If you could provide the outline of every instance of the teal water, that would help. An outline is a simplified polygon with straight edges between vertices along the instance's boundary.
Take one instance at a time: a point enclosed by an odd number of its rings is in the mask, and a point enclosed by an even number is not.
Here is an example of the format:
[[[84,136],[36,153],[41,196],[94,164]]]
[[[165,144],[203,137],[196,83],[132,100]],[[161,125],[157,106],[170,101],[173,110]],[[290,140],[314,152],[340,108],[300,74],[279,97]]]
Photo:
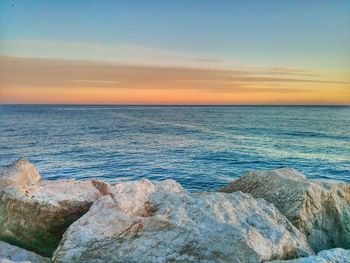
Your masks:
[[[250,170],[286,167],[293,167],[311,178],[327,178],[350,181],[350,107],[312,106],[231,106],[223,107],[205,106],[201,107],[157,106],[70,106],[64,105],[36,106],[2,105],[0,109],[0,164],[5,165],[20,157],[27,158],[36,165],[45,178],[55,180],[61,178],[100,178],[113,182],[144,178],[159,180],[173,178],[191,190],[214,190]]]

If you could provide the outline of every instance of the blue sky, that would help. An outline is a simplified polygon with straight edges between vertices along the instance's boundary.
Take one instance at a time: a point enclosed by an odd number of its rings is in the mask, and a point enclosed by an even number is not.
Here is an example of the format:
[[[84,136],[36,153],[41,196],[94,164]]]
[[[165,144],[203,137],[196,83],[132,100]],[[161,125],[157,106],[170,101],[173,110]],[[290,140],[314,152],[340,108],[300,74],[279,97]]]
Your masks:
[[[90,43],[104,45],[132,45],[155,49],[163,49],[194,54],[202,56],[226,58],[238,64],[256,65],[316,67],[325,68],[330,67],[343,68],[349,65],[350,54],[350,1],[344,1],[178,1],[36,1],[28,0],[24,1],[4,0],[1,4],[1,40],[12,41],[45,41],[63,43]],[[60,51],[54,49],[43,51],[34,48],[26,51],[28,56],[61,57]],[[2,44],[2,52],[16,55],[15,45],[7,46]],[[81,52],[80,57],[89,57],[88,52]],[[23,54],[18,50],[19,56]]]

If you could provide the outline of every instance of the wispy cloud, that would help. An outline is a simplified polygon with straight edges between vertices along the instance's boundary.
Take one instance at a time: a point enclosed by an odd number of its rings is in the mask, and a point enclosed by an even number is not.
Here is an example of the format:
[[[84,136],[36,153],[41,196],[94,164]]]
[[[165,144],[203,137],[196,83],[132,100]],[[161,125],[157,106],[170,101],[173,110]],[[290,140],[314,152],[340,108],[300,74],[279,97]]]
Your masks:
[[[258,85],[264,85],[268,83],[301,83],[334,84],[341,85],[350,83],[342,81],[316,78],[317,74],[305,74],[305,71],[300,70],[300,75],[298,70],[276,69],[271,70],[261,69],[260,71],[243,69],[228,70],[197,68],[173,67],[105,63],[74,60],[42,59],[29,58],[0,57],[1,77],[1,84],[6,86],[13,85],[38,86],[56,86],[65,87],[84,86],[88,85],[93,86],[106,85],[118,88],[129,87],[132,85],[139,87],[158,84],[163,83],[162,88],[172,87],[176,86],[184,88],[186,87],[191,88],[198,86],[202,88],[208,87],[212,90],[214,86],[217,92],[222,86],[226,91],[228,86],[232,86],[233,91],[235,86],[240,86],[245,85],[247,91],[249,85],[253,84]]]
[[[193,66],[227,66],[230,61],[214,56],[188,53],[179,51],[160,48],[154,48],[131,44],[100,44],[92,43],[70,42],[36,41],[22,40],[24,41],[8,41],[4,40],[0,42],[0,52],[2,55],[47,58],[70,59],[80,59],[110,62],[128,63],[135,64],[161,65],[176,66],[184,65]]]
[[[241,61],[226,57],[222,57],[214,54],[204,54],[193,52],[186,52],[161,48],[149,47],[128,43],[110,44],[75,42],[64,42],[29,40],[18,40],[14,41],[4,40],[0,40],[0,55],[14,57],[18,57],[58,59],[65,59],[95,61],[99,61],[102,63],[118,63],[123,64],[155,66],[170,67],[176,67],[212,69],[227,70],[233,71],[238,68],[241,75],[246,67],[247,74],[280,75],[311,76],[318,76],[321,74],[308,69],[284,67],[255,67],[255,72],[253,66]]]
[[[78,83],[88,84],[97,85],[95,84],[100,85],[114,85],[122,82],[118,81],[104,80],[74,80]]]
[[[12,101],[33,102],[41,101],[64,102],[76,103],[83,99],[85,103],[99,102],[146,103],[150,102],[155,103],[161,102],[178,103],[184,102],[193,103],[256,103],[280,100],[287,102],[311,101],[314,97],[317,103],[330,100],[332,96],[337,96],[331,100],[347,104],[346,96],[350,91],[350,83],[337,79],[329,79],[312,71],[293,69],[238,69],[231,70],[223,69],[146,65],[85,61],[80,60],[24,58],[0,56],[0,102]]]

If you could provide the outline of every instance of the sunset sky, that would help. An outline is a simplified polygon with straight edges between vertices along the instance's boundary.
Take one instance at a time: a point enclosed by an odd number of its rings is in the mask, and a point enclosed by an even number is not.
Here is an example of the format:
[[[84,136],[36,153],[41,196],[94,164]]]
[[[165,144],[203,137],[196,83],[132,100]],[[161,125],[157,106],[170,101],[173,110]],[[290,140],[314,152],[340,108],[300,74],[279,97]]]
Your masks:
[[[203,1],[194,0],[174,1],[67,1],[1,0],[0,5],[0,103],[47,103],[108,104],[350,104],[350,1],[331,0],[327,1]]]

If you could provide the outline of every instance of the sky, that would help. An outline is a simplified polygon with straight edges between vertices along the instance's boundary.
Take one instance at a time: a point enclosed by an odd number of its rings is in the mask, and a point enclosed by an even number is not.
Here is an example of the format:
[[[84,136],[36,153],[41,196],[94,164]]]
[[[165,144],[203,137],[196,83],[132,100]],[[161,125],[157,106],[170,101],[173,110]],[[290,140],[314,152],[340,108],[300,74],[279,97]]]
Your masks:
[[[350,1],[329,0],[287,1],[252,1],[215,1],[195,0],[173,1],[162,0],[134,1],[110,1],[18,0],[1,0],[0,5],[0,104],[21,103],[134,104],[350,104]]]

